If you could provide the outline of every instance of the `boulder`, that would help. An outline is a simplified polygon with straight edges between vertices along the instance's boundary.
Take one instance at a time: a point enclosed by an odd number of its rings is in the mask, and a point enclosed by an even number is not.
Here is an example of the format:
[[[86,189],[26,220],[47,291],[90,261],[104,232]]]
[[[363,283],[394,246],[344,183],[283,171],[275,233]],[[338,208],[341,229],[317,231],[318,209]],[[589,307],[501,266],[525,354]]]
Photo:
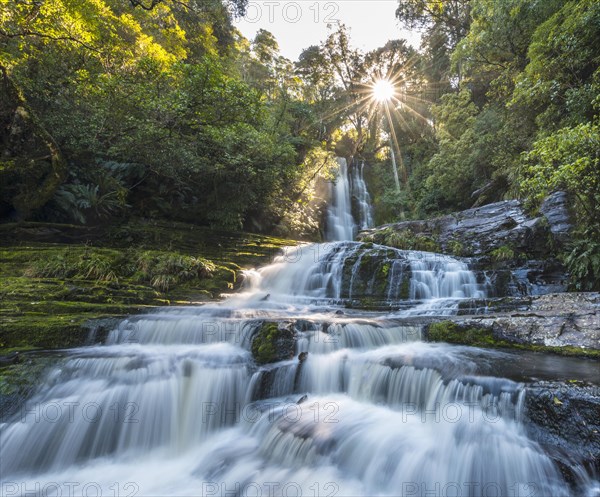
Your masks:
[[[568,480],[575,481],[578,476],[574,470],[577,466],[584,465],[596,472],[600,471],[600,404],[600,387],[593,385],[588,385],[578,382],[564,382],[540,381],[527,386],[524,404],[525,422],[529,436],[541,444],[557,463]]]

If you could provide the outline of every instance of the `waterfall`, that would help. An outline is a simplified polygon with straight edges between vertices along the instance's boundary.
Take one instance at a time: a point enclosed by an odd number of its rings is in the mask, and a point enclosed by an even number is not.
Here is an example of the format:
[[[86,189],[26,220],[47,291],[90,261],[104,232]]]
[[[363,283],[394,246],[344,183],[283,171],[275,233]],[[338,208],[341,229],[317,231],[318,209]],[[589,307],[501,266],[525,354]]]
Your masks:
[[[301,245],[276,258],[274,264],[251,274],[248,288],[255,294],[268,294],[275,300],[307,302],[329,299],[338,300],[349,300],[366,298],[392,302],[404,301],[406,305],[427,303],[433,309],[443,311],[445,306],[466,298],[475,299],[485,298],[486,292],[485,285],[479,284],[474,274],[465,262],[449,256],[424,252],[401,250],[375,245],[371,246],[356,242],[336,242],[338,243]]]
[[[343,158],[337,158],[339,168],[336,180],[330,187],[330,193],[331,201],[327,211],[326,226],[326,240],[331,241],[353,240],[357,230],[372,227],[373,223],[372,210],[370,198],[364,179],[364,163],[354,166],[352,174],[349,173],[347,161]],[[353,198],[356,205],[356,220],[353,214]]]
[[[555,463],[527,434],[522,421],[525,390],[521,383],[493,375],[507,357],[505,352],[422,342],[421,325],[413,316],[453,313],[461,300],[485,296],[485,291],[463,260],[446,256],[346,241],[322,245],[303,245],[287,251],[270,266],[248,273],[244,291],[220,303],[161,309],[148,314],[125,319],[111,331],[103,344],[71,350],[52,369],[41,386],[14,417],[0,424],[2,447],[0,485],[2,495],[107,495],[290,495],[407,495],[525,495],[535,488],[535,495],[568,496],[570,490]],[[265,321],[274,322],[294,336],[294,352],[271,364],[257,365],[253,356],[254,338]],[[394,315],[353,312],[335,304],[359,296],[378,296],[412,303]]]
[[[346,159],[342,158],[338,158],[339,171],[335,182],[331,187],[331,202],[327,212],[327,228],[326,237],[328,241],[352,240],[354,237],[354,220],[351,210],[351,186],[348,171],[348,167]]]
[[[373,227],[374,223],[373,219],[371,199],[367,189],[364,177],[364,170],[365,164],[364,160],[360,165],[355,167],[353,171],[352,182],[352,190],[356,199],[358,214],[357,226],[361,230],[367,229]]]

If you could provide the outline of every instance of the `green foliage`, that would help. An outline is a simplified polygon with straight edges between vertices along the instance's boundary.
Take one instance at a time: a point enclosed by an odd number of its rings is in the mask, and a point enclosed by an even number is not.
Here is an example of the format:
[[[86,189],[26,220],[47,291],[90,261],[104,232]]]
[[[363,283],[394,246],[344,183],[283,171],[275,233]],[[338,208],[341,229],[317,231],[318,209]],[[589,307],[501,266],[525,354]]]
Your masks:
[[[34,218],[94,224],[125,215],[129,208],[145,216],[189,220],[202,224],[238,229],[247,226],[262,230],[273,229],[305,179],[298,166],[310,149],[327,147],[321,129],[315,129],[312,108],[298,100],[300,80],[295,76],[293,65],[278,54],[278,46],[271,34],[263,31],[252,46],[235,33],[223,2],[154,2],[149,10],[110,0],[73,3],[66,0],[34,3],[30,9],[20,2],[6,2],[0,21],[0,31],[3,35],[3,63],[10,78],[40,117],[40,123],[50,131],[68,162],[68,173],[54,182],[44,208],[32,213]],[[3,214],[9,215],[19,198],[29,198],[45,177],[50,177],[48,164],[29,161],[28,156],[43,157],[48,152],[38,151],[23,137],[2,156],[5,165],[0,174],[12,186],[1,190]],[[17,132],[15,103],[2,99],[2,139],[8,139]]]
[[[504,245],[494,250],[489,254],[493,262],[499,262],[511,260],[515,258],[515,251],[509,246]]]
[[[441,1],[419,0],[400,0],[395,16],[409,28],[429,28],[428,37],[436,33],[442,33],[451,46],[455,46],[458,41],[466,35],[470,22],[470,0],[447,0]]]
[[[207,278],[211,276],[216,269],[215,264],[202,258],[170,253],[168,254],[158,254],[150,252],[144,252],[138,258],[136,262],[136,270],[135,277],[141,282],[149,282],[154,287],[162,291],[167,291],[172,286],[184,281]]]
[[[522,74],[518,77],[512,104],[526,106],[536,111],[539,127],[551,130],[564,126],[572,126],[591,119],[593,115],[592,101],[600,92],[600,82],[598,70],[600,59],[600,4],[594,0],[572,0],[564,4],[561,9],[535,30],[528,52],[529,63]]]
[[[547,194],[558,189],[565,189],[575,200],[575,207],[580,225],[585,228],[598,225],[600,218],[600,128],[599,124],[585,123],[572,128],[564,128],[536,142],[530,152],[523,157],[524,164],[521,171],[521,190],[532,207],[538,206]]]
[[[584,233],[579,239],[572,243],[569,251],[565,256],[564,261],[570,274],[572,288],[578,291],[600,291],[600,241],[597,233]]]
[[[146,251],[142,253],[132,263],[131,258],[135,256],[133,252],[117,253],[99,253],[91,249],[87,249],[83,252],[66,250],[57,252],[51,257],[35,261],[25,271],[25,276],[36,278],[57,278],[64,279],[68,278],[86,280],[97,282],[118,282],[122,279],[129,279],[138,283],[146,283],[163,292],[182,282],[194,280],[200,280],[211,277],[216,268],[215,264],[203,258],[171,253],[164,254],[153,251]]]
[[[54,196],[54,200],[58,208],[63,212],[65,217],[70,218],[85,225],[90,212],[98,218],[106,218],[115,213],[125,206],[119,200],[115,191],[111,191],[102,195],[99,193],[100,185],[78,184],[69,184],[59,187]]]
[[[465,256],[467,255],[467,251],[464,245],[459,241],[454,239],[453,239],[448,242],[447,246],[447,250],[452,254],[459,257]]]

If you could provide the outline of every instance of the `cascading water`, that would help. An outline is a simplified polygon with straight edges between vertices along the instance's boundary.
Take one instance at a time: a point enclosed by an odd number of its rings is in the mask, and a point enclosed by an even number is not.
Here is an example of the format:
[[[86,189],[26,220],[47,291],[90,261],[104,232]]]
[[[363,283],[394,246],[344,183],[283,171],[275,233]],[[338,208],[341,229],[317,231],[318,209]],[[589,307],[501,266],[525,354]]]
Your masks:
[[[365,164],[363,161],[360,165],[355,167],[353,171],[352,182],[352,190],[356,199],[358,212],[358,219],[356,224],[360,230],[368,229],[374,225],[371,201],[364,178],[364,172]]]
[[[274,264],[249,275],[250,292],[267,295],[275,301],[302,301],[306,303],[332,300],[375,299],[388,302],[403,302],[403,307],[417,306],[417,314],[426,307],[430,309],[432,314],[453,314],[459,299],[480,299],[485,297],[485,285],[478,284],[476,277],[464,262],[448,256],[418,251],[405,251],[377,245],[373,246],[355,242],[339,242],[325,245],[306,245],[291,249],[275,260]]]
[[[324,245],[304,245],[288,251],[267,268],[248,272],[245,290],[219,304],[165,309],[121,321],[101,344],[72,350],[48,375],[44,383],[15,416],[0,425],[2,448],[0,482],[3,495],[73,496],[78,495],[224,495],[255,496],[320,495],[458,496],[503,495],[569,496],[570,490],[554,461],[527,436],[522,420],[524,388],[520,381],[494,377],[498,363],[511,360],[508,353],[424,342],[415,316],[453,313],[461,300],[485,297],[485,287],[480,285],[464,261],[441,255],[347,242]],[[335,303],[373,297],[408,303],[394,315],[343,310]],[[293,353],[277,357],[277,342],[256,342],[266,323],[273,323],[276,337],[280,331],[294,337]],[[256,351],[275,355],[271,364],[256,364]]]
[[[331,241],[342,241],[354,239],[357,229],[366,229],[373,225],[372,211],[369,194],[364,179],[364,163],[354,166],[350,175],[347,162],[345,158],[337,158],[339,168],[336,180],[331,186],[331,202],[327,211],[326,230],[326,240]],[[352,209],[353,198],[356,203],[356,220],[353,215]]]

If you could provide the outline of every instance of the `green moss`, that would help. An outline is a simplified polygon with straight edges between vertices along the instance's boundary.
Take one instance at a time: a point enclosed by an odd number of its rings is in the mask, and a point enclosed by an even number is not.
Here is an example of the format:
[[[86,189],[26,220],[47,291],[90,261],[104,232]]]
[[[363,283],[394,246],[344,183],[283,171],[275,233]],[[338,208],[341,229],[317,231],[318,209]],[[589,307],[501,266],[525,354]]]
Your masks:
[[[391,268],[391,264],[388,262],[387,262],[380,266],[380,272],[382,277],[387,278],[390,270]]]
[[[0,396],[26,396],[39,382],[45,371],[59,359],[58,357],[37,357],[29,356],[21,359],[19,363],[6,366],[0,367]]]
[[[252,343],[252,353],[256,361],[261,364],[276,362],[276,354],[275,341],[278,335],[279,331],[276,323],[264,323],[255,336]]]
[[[496,345],[496,343],[491,330],[486,328],[466,327],[462,326],[450,321],[444,321],[429,325],[427,332],[428,341],[471,345],[483,347]]]
[[[353,299],[353,301],[346,304],[346,307],[350,309],[358,309],[370,311],[385,311],[390,309],[390,303],[386,300],[381,300],[376,298],[370,297],[364,297],[359,299]]]
[[[386,290],[388,285],[388,275],[392,265],[388,262],[384,262],[378,265],[377,271],[374,274],[373,291],[373,295],[382,296],[386,294]]]
[[[585,357],[600,358],[600,350],[586,349],[571,346],[555,347],[540,345],[517,343],[495,338],[490,328],[480,327],[466,326],[450,321],[441,321],[443,322],[433,323],[427,327],[426,334],[428,341],[467,345],[485,348],[507,348],[545,353],[551,353],[566,356]]]

